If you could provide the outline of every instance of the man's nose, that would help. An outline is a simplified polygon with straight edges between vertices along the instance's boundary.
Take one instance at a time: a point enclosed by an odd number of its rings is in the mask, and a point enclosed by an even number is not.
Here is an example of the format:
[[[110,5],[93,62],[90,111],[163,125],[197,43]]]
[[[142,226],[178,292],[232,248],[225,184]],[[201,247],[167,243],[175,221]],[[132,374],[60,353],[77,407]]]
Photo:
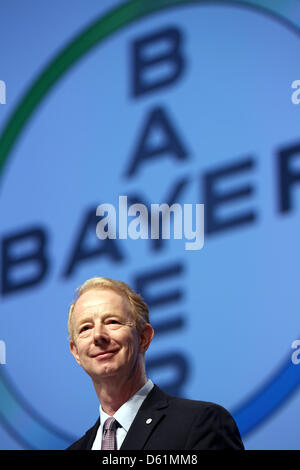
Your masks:
[[[108,340],[109,342],[109,337],[108,332],[104,324],[100,321],[96,321],[94,327],[94,341],[95,343],[103,341],[107,342]]]

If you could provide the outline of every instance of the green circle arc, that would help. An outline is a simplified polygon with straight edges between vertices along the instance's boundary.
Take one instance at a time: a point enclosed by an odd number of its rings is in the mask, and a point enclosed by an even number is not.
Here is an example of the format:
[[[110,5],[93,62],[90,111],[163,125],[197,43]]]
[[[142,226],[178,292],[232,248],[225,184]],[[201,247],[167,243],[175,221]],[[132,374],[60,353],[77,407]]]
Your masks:
[[[299,34],[300,30],[300,7],[292,0],[237,0],[221,0],[217,1],[199,0],[132,0],[112,10],[92,23],[66,45],[46,67],[25,93],[8,120],[0,137],[0,178],[2,178],[13,149],[23,131],[41,102],[59,80],[86,54],[103,41],[126,26],[151,14],[174,7],[193,5],[227,5],[248,7],[272,16]],[[44,449],[58,449],[65,448],[70,442],[73,437],[56,428],[50,423],[46,421],[33,410],[18,393],[2,368],[0,372],[0,415],[2,423],[6,425],[9,432],[27,448]],[[243,436],[258,425],[283,403],[300,384],[300,367],[296,368],[287,357],[276,373],[237,409],[234,414]]]

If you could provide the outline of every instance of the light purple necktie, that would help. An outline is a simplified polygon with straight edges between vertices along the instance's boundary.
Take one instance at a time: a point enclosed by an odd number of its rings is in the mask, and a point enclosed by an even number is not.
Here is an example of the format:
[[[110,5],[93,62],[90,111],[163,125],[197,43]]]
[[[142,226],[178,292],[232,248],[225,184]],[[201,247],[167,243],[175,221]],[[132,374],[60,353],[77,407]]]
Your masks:
[[[101,449],[104,450],[117,450],[116,435],[116,429],[119,425],[119,423],[112,417],[109,418],[105,420],[103,427],[103,432]]]

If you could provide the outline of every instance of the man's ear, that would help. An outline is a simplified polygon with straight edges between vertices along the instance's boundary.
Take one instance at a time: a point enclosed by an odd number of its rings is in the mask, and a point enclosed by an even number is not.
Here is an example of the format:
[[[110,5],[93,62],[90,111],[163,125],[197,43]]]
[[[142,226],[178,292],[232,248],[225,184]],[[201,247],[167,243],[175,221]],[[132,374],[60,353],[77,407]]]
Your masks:
[[[71,352],[78,364],[81,365],[81,364],[77,348],[75,342],[72,340],[70,340],[70,344],[69,342]]]
[[[142,330],[140,334],[140,351],[141,353],[145,353],[149,346],[152,340],[154,335],[154,331],[152,327],[149,323],[145,323],[147,324],[143,325]]]

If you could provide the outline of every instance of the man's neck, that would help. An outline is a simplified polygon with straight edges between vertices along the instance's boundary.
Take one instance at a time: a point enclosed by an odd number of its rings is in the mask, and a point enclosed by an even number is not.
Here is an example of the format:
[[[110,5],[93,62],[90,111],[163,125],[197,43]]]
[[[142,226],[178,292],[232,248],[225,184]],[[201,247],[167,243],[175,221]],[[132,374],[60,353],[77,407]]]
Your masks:
[[[118,379],[110,378],[104,381],[103,380],[99,383],[94,382],[94,387],[102,408],[105,413],[111,416],[125,403],[141,388],[144,386],[147,380],[145,374],[138,379],[133,381],[127,378],[125,381],[122,382]]]

